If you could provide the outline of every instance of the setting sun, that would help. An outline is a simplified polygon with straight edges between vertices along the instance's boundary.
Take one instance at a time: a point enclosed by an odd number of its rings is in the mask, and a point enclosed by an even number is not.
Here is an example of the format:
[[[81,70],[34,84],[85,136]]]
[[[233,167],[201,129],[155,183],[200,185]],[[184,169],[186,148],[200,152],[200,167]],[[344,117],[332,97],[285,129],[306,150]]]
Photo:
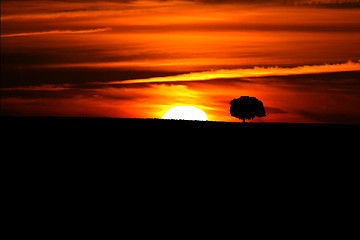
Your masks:
[[[189,120],[208,121],[207,116],[205,112],[195,107],[191,106],[175,106],[177,107],[173,107],[166,112],[163,116],[162,119],[182,120]]]

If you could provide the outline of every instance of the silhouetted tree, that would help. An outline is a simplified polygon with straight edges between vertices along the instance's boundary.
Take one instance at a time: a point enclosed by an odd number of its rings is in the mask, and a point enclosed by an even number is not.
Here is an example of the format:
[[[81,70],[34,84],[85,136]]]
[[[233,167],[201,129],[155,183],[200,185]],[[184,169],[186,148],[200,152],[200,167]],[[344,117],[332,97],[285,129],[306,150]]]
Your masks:
[[[262,117],[266,116],[265,114],[265,110],[262,102],[254,97],[244,96],[239,97],[241,98],[233,99],[230,103],[230,112],[231,116],[244,120],[243,121],[244,124],[246,119],[248,120],[252,119],[256,116],[258,117]]]

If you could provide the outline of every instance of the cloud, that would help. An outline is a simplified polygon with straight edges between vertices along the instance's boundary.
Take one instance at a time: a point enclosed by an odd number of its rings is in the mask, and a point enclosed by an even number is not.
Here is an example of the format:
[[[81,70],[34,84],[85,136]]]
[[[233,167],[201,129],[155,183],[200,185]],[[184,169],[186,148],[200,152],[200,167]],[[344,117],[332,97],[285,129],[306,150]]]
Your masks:
[[[49,0],[46,2],[60,2],[77,3],[84,3],[101,2],[113,2],[124,3],[128,3],[133,2],[138,0],[96,0],[98,1],[90,0]],[[35,2],[40,0],[2,0],[2,2]]]
[[[288,112],[282,109],[273,107],[265,106],[266,113],[269,114],[279,114],[288,113]]]
[[[83,30],[57,30],[38,32],[33,32],[19,33],[7,34],[1,35],[1,38],[12,37],[34,36],[39,35],[47,35],[66,34],[81,34],[94,33],[103,32],[111,30],[112,29],[108,27],[106,28],[87,29]]]
[[[331,8],[360,8],[360,1],[358,0],[303,0],[188,0],[193,2],[209,4],[235,4],[258,5],[260,4],[265,5],[271,5],[304,6],[318,7]]]
[[[199,81],[203,81],[215,79],[232,79],[237,78],[256,77],[279,76],[283,76],[305,74],[327,73],[338,72],[356,71],[360,71],[360,61],[356,62],[349,61],[345,63],[332,64],[301,66],[289,68],[279,67],[257,67],[245,69],[224,69],[212,71],[196,72],[184,74],[173,76],[159,77],[143,79],[138,79],[114,82],[111,84],[123,84],[146,83],[153,83],[176,82]]]
[[[316,122],[328,123],[345,124],[359,124],[360,120],[360,115],[357,113],[348,112],[346,113],[323,113],[308,111],[300,111],[297,113],[312,120]]]
[[[179,2],[179,3],[187,1],[188,2],[193,2],[205,4],[244,4],[251,5],[260,4],[275,5],[273,4],[282,5],[297,5],[295,6],[302,5],[312,6],[333,7],[360,7],[360,0],[152,0],[152,2]],[[144,2],[143,0],[99,0],[95,1],[91,0],[50,0],[47,2],[53,2],[76,3],[88,3],[101,2],[105,3],[107,2],[112,3],[127,4],[131,3]],[[24,0],[2,0],[2,2],[24,2]]]
[[[79,75],[78,69],[72,73],[64,73],[64,69],[54,69],[41,79],[36,75],[39,85],[29,86],[25,84],[21,87],[15,85],[11,88],[1,89],[2,103],[2,115],[12,115],[99,116],[122,117],[161,117],[164,112],[173,106],[182,105],[196,106],[205,111],[211,120],[226,121],[234,121],[229,112],[229,101],[236,97],[248,95],[255,96],[263,101],[266,109],[267,117],[260,120],[270,122],[322,122],[345,123],[359,123],[360,117],[359,106],[359,77],[360,71],[348,72],[342,72],[338,69],[344,69],[352,64],[345,63],[339,64],[303,66],[303,74],[293,75],[217,79],[210,81],[167,82],[154,84],[110,84],[120,77],[121,72],[108,72],[113,70],[104,70],[100,72],[93,70]],[[305,68],[333,68],[340,72],[305,74]],[[135,72],[128,72],[123,78],[134,77]],[[291,68],[279,68],[288,72],[292,69],[297,69],[302,67],[295,67]],[[96,84],[91,83],[101,80],[105,82]],[[16,79],[23,81],[22,76]],[[10,81],[14,84],[20,84],[15,81]],[[145,76],[150,73],[140,73]],[[29,79],[33,85],[34,80]],[[270,68],[258,68],[265,70]]]

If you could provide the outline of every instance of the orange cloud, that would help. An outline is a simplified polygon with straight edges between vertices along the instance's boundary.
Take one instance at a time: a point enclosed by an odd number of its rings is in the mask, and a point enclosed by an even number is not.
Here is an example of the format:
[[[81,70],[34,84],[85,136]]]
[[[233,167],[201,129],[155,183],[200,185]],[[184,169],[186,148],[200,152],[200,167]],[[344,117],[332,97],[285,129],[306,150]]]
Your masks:
[[[360,61],[356,62],[348,61],[347,63],[331,64],[320,65],[304,66],[295,67],[291,68],[273,67],[256,67],[248,69],[224,69],[212,71],[196,72],[174,76],[160,77],[144,79],[138,79],[114,82],[111,84],[122,84],[145,83],[177,82],[190,81],[202,81],[216,79],[236,78],[255,77],[278,76],[283,76],[304,74],[327,73],[337,72],[356,71],[360,71]]]
[[[107,28],[109,27],[105,28],[90,29],[82,30],[56,30],[40,32],[33,32],[21,33],[7,34],[1,35],[2,38],[9,37],[15,37],[28,36],[45,35],[64,34],[79,34],[94,33],[103,32],[111,30],[111,28]]]

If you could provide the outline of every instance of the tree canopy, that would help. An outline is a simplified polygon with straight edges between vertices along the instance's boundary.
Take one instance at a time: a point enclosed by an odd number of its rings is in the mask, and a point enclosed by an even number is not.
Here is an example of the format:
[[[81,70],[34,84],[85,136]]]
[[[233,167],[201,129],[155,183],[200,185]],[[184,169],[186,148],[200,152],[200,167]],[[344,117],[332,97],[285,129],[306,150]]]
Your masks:
[[[255,97],[243,96],[239,97],[241,98],[233,99],[230,103],[230,112],[231,116],[241,119],[243,121],[252,119],[256,117],[262,117],[266,116],[265,111],[265,109],[262,102],[256,98]]]

